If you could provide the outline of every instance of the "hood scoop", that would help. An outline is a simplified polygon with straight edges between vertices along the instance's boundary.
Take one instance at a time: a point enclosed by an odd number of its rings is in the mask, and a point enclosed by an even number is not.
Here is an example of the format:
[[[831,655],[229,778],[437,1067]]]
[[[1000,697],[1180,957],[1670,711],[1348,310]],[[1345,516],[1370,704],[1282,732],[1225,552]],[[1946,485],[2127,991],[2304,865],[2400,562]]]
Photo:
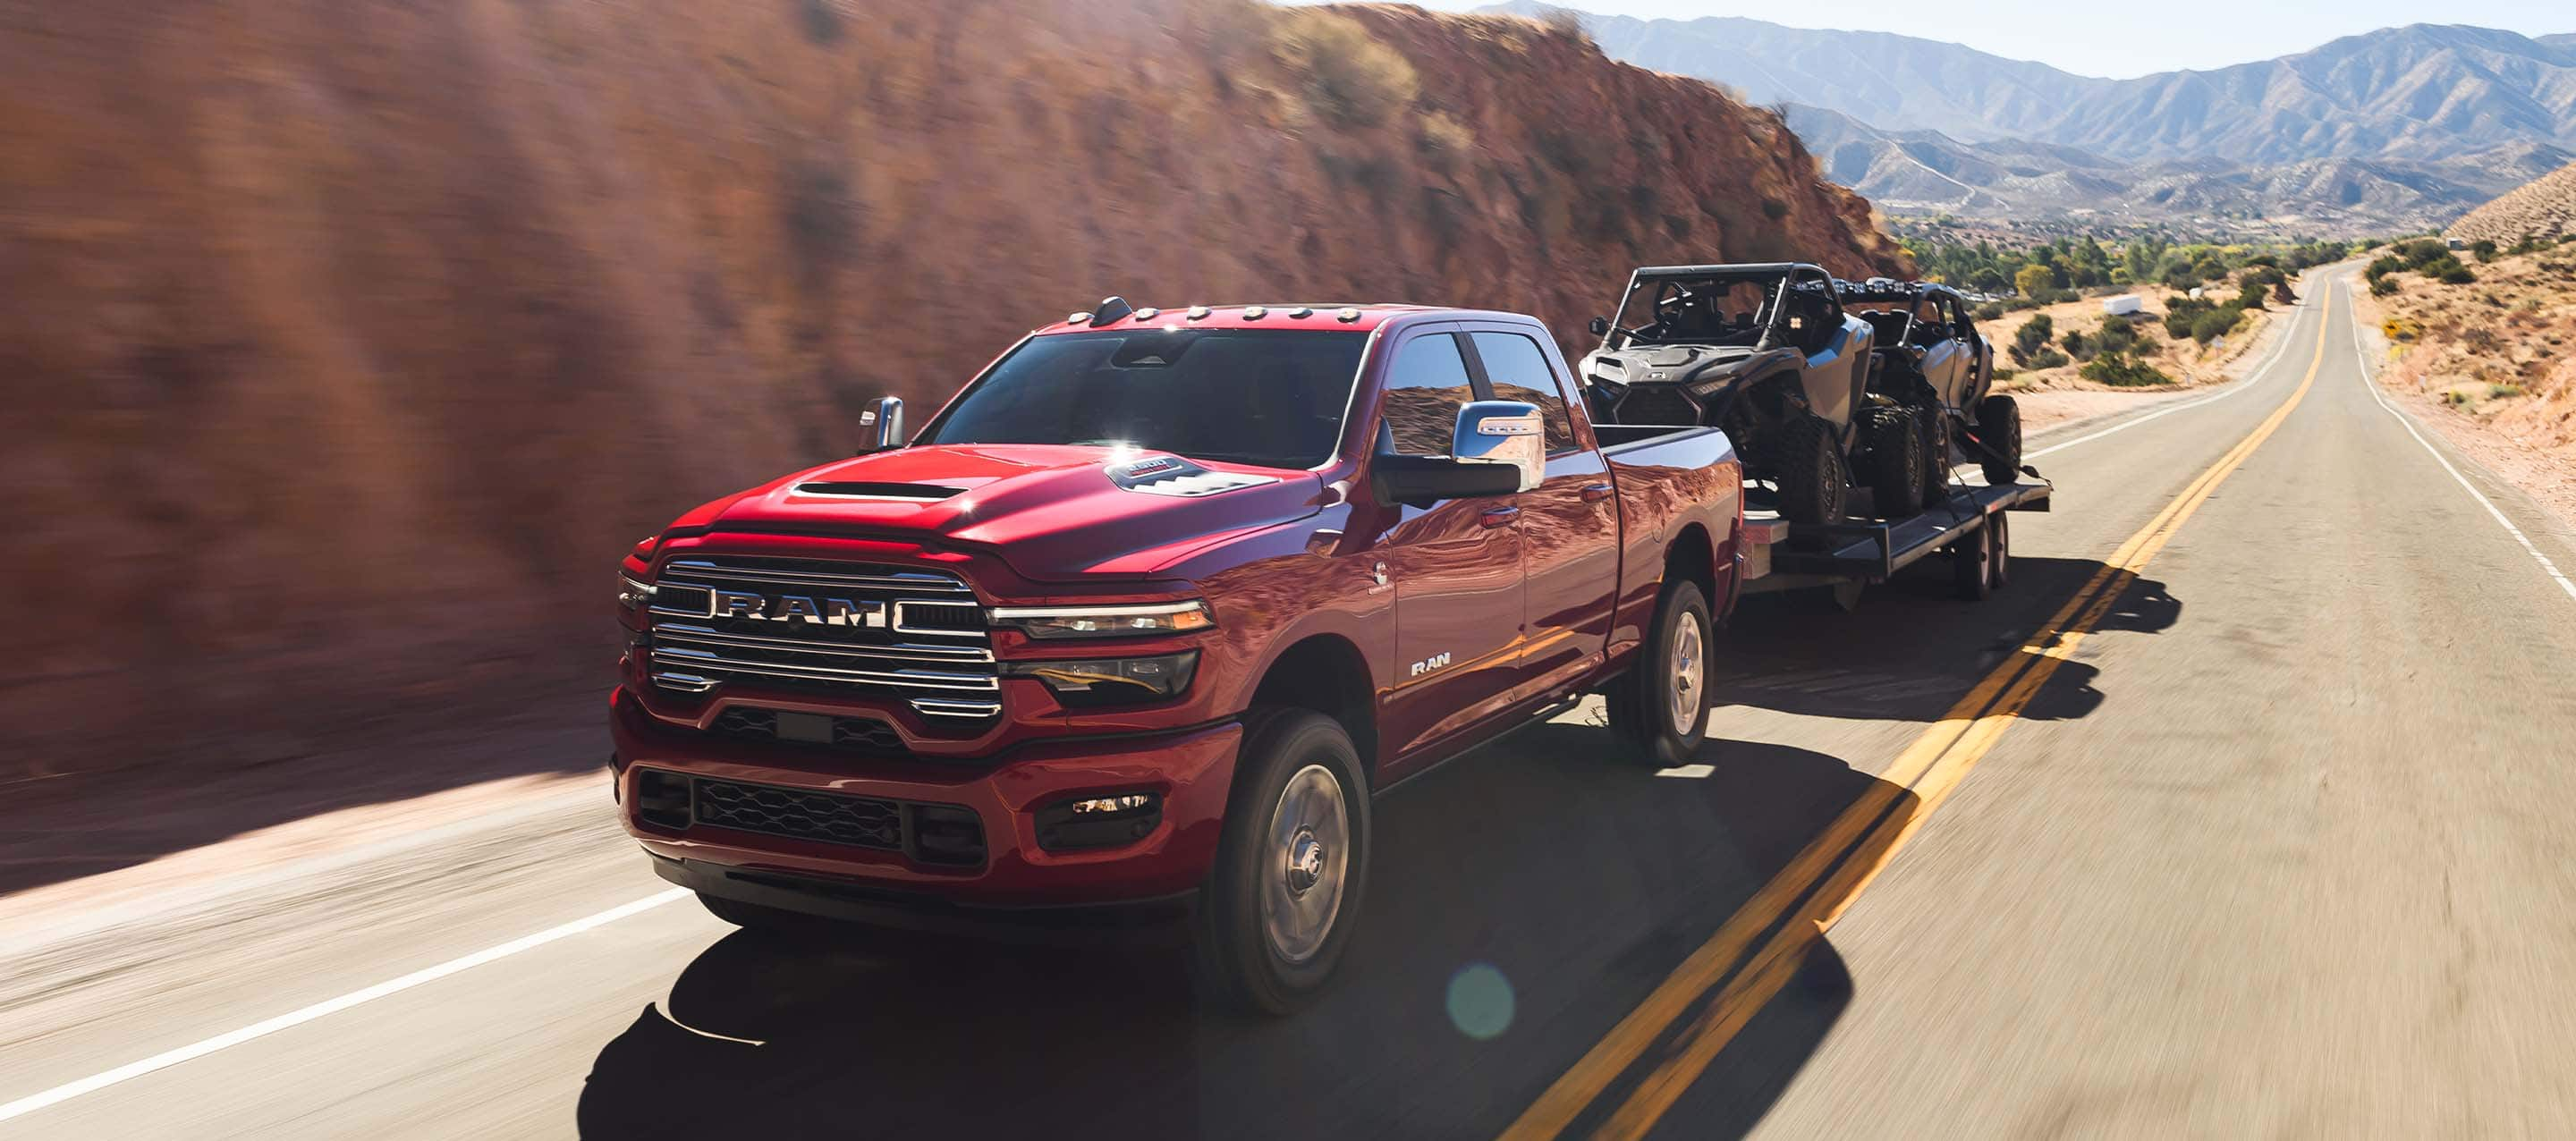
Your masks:
[[[815,481],[796,484],[794,490],[799,494],[860,499],[923,502],[934,502],[962,494],[965,489],[955,487],[905,483],[831,481]]]
[[[1199,497],[1250,487],[1280,482],[1279,477],[1244,473],[1211,471],[1181,457],[1164,455],[1114,463],[1104,467],[1104,472],[1116,486],[1126,491],[1176,497]]]

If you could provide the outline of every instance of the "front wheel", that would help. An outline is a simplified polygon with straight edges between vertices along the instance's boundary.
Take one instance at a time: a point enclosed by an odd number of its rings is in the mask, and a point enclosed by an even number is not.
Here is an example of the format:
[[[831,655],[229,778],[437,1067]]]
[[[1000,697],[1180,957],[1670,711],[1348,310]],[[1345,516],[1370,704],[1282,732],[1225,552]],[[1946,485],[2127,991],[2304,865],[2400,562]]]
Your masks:
[[[1920,413],[1908,406],[1881,407],[1869,413],[1865,443],[1874,508],[1880,517],[1890,519],[1906,518],[1918,513],[1924,503],[1926,467],[1922,450],[1924,446]]]
[[[1608,722],[1626,757],[1660,770],[1689,763],[1706,739],[1708,679],[1707,656],[1710,640],[1709,611],[1698,587],[1690,582],[1671,582],[1665,587],[1638,659],[1606,691]]]
[[[1200,988],[1219,1005],[1272,1015],[1289,1013],[1319,995],[1341,957],[1358,913],[1370,849],[1370,800],[1355,748],[1341,724],[1312,710],[1257,708],[1247,719],[1218,857],[1198,910],[1194,957]]]
[[[1816,524],[1838,521],[1844,516],[1847,488],[1838,436],[1833,426],[1818,417],[1793,411],[1780,431],[1777,447],[1778,508],[1783,518],[1794,524]]]

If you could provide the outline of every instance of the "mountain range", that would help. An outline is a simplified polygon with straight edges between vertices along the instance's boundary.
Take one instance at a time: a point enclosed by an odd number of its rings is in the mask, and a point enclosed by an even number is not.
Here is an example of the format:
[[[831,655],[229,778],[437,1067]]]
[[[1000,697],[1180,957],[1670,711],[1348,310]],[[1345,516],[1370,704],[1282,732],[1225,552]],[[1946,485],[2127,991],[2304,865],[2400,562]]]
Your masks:
[[[1739,17],[1655,20],[1582,13],[1583,25],[1612,59],[1722,83],[1758,103],[1780,105],[1834,178],[1895,209],[1982,215],[2085,210],[2137,221],[2190,220],[2244,225],[2258,218],[2292,229],[2351,230],[2434,225],[2565,161],[2576,147],[2576,33],[2535,37],[2470,26],[2419,24],[2344,37],[2307,52],[2207,71],[2179,71],[2120,80],[2087,77],[1950,43],[1888,33],[1802,29]],[[1540,16],[1550,5],[1518,0],[1486,9]]]

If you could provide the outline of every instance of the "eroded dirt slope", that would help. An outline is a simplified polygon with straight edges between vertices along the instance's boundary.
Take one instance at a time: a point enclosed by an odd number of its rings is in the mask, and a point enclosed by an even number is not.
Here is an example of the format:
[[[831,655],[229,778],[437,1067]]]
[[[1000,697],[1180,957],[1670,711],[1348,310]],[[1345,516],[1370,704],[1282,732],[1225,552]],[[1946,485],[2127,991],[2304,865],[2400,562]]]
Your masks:
[[[107,764],[222,764],[295,753],[326,737],[384,736],[607,675],[611,564],[630,542],[701,499],[850,450],[859,403],[884,391],[933,404],[1025,329],[1112,291],[1151,302],[1343,298],[1451,302],[1534,310],[1570,336],[1636,261],[1809,256],[1849,273],[1898,268],[1864,201],[1826,184],[1781,125],[1701,84],[1610,63],[1580,37],[1525,21],[1389,10],[1275,10],[1242,0],[1009,0],[928,4],[844,0],[534,5],[493,0],[417,5],[319,0],[11,4],[0,22],[0,268],[0,369],[10,387],[0,474],[19,508],[1,553],[22,603],[0,679],[0,777]]]

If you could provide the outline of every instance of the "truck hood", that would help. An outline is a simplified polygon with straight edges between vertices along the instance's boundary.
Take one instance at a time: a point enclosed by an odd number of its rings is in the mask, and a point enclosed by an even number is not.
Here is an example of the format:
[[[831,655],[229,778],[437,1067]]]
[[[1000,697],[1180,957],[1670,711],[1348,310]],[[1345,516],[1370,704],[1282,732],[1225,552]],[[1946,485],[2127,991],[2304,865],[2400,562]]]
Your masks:
[[[1101,447],[993,444],[913,447],[845,460],[801,472],[738,497],[710,521],[712,528],[884,536],[938,545],[943,541],[989,548],[1024,578],[1062,580],[1102,574],[1146,574],[1217,538],[1292,521],[1318,511],[1322,481],[1312,472],[1196,462],[1163,453]]]

